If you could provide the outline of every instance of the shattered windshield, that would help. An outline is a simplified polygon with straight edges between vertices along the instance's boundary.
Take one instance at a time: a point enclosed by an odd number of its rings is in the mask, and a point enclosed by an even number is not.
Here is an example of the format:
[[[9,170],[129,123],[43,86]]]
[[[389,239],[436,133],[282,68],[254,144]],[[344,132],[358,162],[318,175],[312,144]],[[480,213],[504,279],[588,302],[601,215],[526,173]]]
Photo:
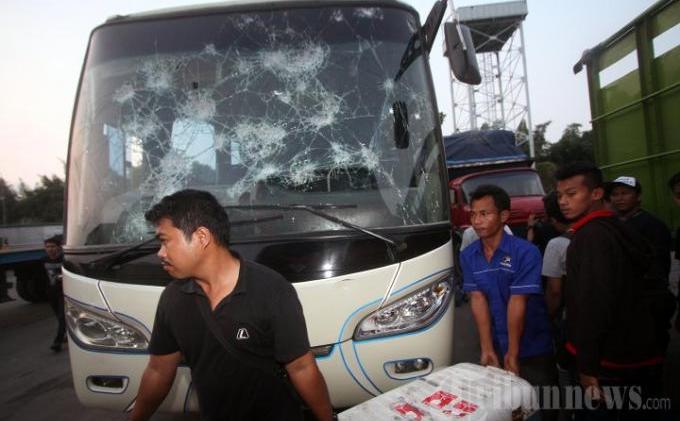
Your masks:
[[[287,212],[282,219],[268,218],[275,211],[247,208],[259,204],[298,204],[326,206],[328,214],[370,229],[446,222],[443,160],[426,61],[422,54],[396,79],[407,45],[419,28],[415,14],[398,8],[317,7],[246,13],[216,14],[105,25],[93,32],[80,87],[72,134],[69,164],[68,241],[70,246],[131,243],[147,237],[152,228],[144,221],[143,212],[164,196],[186,187],[210,191],[226,206],[241,206],[228,211],[232,220],[264,220],[255,224],[239,224],[233,228],[233,239],[347,229],[335,223],[305,212]]]

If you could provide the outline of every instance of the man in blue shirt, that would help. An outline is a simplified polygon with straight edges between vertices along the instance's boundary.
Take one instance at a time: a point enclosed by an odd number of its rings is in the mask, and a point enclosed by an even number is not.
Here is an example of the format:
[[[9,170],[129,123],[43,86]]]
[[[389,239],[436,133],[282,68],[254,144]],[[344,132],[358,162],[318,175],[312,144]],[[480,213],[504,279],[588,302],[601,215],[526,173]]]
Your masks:
[[[474,242],[462,252],[460,258],[463,274],[463,289],[470,294],[471,307],[479,334],[481,350],[480,361],[482,365],[500,366],[501,356],[503,368],[524,378],[535,386],[549,386],[557,384],[551,329],[541,283],[541,256],[537,247],[525,240],[504,233],[503,227],[510,217],[510,198],[503,189],[492,185],[478,186],[471,196],[471,224],[480,239]]]

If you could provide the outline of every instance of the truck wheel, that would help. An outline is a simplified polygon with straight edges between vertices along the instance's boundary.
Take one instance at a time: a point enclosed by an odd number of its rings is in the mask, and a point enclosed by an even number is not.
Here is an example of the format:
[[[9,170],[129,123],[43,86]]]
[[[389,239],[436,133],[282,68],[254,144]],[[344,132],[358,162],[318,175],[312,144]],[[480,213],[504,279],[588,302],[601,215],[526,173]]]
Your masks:
[[[16,289],[17,293],[23,300],[31,302],[37,302],[46,301],[47,297],[47,289],[48,283],[46,274],[42,264],[34,263],[33,264],[25,265],[15,269],[16,281]]]
[[[34,300],[32,292],[31,294],[32,286],[32,279],[20,279],[17,274],[15,289],[18,296],[22,299],[26,301],[33,302]]]

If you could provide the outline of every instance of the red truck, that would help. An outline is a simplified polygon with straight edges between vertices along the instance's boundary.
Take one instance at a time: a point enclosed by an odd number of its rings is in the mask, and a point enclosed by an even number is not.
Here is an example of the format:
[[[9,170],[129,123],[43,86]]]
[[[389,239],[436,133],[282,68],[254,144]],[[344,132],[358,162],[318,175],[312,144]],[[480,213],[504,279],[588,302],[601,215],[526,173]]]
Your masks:
[[[504,130],[481,130],[477,131],[467,131],[444,137],[444,142],[449,180],[451,219],[454,229],[461,231],[470,225],[469,212],[469,196],[479,185],[492,184],[501,187],[511,196],[511,215],[508,224],[515,235],[526,237],[527,220],[530,212],[539,217],[545,216],[542,198],[545,194],[538,173],[531,167],[533,162],[515,143],[515,137],[512,132]]]

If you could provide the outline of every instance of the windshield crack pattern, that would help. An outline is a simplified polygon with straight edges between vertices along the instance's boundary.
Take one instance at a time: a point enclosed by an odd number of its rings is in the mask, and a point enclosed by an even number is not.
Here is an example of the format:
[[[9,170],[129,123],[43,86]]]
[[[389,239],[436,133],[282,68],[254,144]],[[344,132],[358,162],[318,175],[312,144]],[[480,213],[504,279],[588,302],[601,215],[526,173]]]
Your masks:
[[[145,236],[148,231],[142,211],[166,195],[187,187],[210,189],[225,204],[257,203],[264,194],[266,203],[280,203],[287,199],[293,202],[347,200],[347,192],[370,195],[402,225],[441,219],[440,186],[430,187],[441,162],[439,146],[431,154],[436,122],[423,70],[422,58],[398,82],[394,80],[406,42],[396,43],[374,38],[373,32],[387,19],[387,12],[380,8],[319,8],[313,25],[304,25],[294,13],[256,13],[224,16],[217,36],[229,39],[204,43],[200,49],[172,53],[159,51],[85,73],[85,86],[97,84],[96,79],[109,79],[111,94],[98,100],[84,92],[79,101],[102,101],[108,117],[100,117],[101,105],[80,106],[91,114],[85,120],[106,119],[104,130],[108,146],[108,183],[115,190],[133,191],[140,200],[127,200],[110,213],[116,218],[111,242],[130,242]],[[399,101],[408,104],[407,126],[410,142],[405,149],[395,146],[393,105]],[[412,15],[404,14],[404,38],[413,37],[418,24]],[[86,153],[101,154],[101,147],[93,145]],[[417,200],[433,202],[424,211]]]

